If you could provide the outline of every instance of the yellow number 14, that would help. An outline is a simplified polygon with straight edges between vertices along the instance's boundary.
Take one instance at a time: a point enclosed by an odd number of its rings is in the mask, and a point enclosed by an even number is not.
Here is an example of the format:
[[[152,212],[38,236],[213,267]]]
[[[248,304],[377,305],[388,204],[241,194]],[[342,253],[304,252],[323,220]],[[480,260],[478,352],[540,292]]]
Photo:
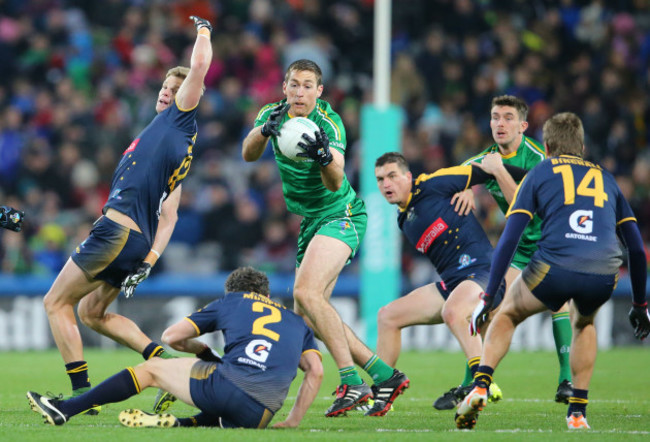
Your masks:
[[[575,195],[590,197],[594,198],[594,206],[599,207],[604,207],[604,202],[608,200],[608,196],[604,189],[602,171],[595,168],[590,168],[576,189],[573,171],[570,165],[561,165],[553,168],[554,173],[559,173],[562,177],[564,189],[565,205],[570,205],[575,203]]]

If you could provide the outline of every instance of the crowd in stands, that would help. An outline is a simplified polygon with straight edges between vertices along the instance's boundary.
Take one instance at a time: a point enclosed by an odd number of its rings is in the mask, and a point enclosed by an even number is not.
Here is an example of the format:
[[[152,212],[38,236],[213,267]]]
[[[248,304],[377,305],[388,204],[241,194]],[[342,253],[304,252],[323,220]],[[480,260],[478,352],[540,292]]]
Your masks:
[[[311,58],[323,68],[324,97],[342,117],[347,129],[346,171],[354,187],[359,191],[360,139],[360,107],[372,101],[373,0],[4,0],[0,6],[0,202],[26,211],[24,233],[0,232],[0,269],[1,273],[55,275],[101,213],[114,168],[135,135],[152,119],[158,91],[168,68],[187,62],[195,31],[187,17],[192,14],[207,18],[214,24],[214,54],[198,116],[199,131],[191,171],[185,181],[177,226],[158,271],[210,274],[250,263],[271,272],[292,272],[295,267],[296,237],[300,220],[287,212],[272,152],[268,148],[261,163],[247,164],[241,159],[241,141],[251,127],[261,105],[282,98],[281,86],[286,65],[299,58]],[[650,244],[650,3],[644,0],[410,0],[393,2],[391,101],[403,111],[402,150],[416,174],[458,164],[492,143],[489,125],[491,97],[508,93],[525,99],[530,107],[528,135],[541,140],[541,125],[555,111],[574,111],[584,120],[587,156],[613,172],[636,213],[645,242]],[[497,239],[505,220],[489,195],[477,189],[478,211],[493,240]],[[403,270],[413,278],[428,278],[430,270],[419,272],[418,257],[404,251]],[[359,271],[356,264],[346,271]]]

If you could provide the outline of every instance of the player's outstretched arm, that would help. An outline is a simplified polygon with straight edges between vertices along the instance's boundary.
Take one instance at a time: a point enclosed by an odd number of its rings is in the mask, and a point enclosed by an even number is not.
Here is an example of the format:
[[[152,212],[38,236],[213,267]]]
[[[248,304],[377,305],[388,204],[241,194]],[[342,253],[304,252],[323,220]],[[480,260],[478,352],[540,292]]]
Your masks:
[[[197,332],[193,325],[185,319],[183,319],[168,327],[163,333],[161,339],[163,343],[178,351],[198,355],[202,353],[206,350],[206,345],[203,343],[195,339],[197,336]]]
[[[181,109],[191,109],[198,105],[200,99],[203,93],[204,79],[211,63],[213,53],[212,49],[211,40],[212,27],[209,21],[192,15],[190,18],[194,23],[197,30],[197,35],[191,57],[190,66],[190,70],[187,77],[183,82],[177,93],[176,98],[178,105]]]
[[[279,422],[273,425],[274,428],[294,428],[298,426],[317,395],[320,388],[323,376],[323,368],[320,356],[316,351],[308,351],[302,355],[300,362],[300,367],[305,373],[305,374],[297,395],[296,401],[285,421]]]

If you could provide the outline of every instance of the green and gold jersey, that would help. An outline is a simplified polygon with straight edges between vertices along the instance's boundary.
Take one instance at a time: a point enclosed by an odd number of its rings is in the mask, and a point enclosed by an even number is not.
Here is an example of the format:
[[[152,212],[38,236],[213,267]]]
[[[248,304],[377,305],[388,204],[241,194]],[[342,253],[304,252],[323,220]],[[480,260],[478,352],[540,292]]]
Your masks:
[[[335,193],[327,189],[322,182],[320,170],[321,166],[312,160],[308,160],[304,162],[295,162],[284,156],[279,150],[276,137],[272,135],[271,140],[275,157],[283,184],[283,192],[287,207],[290,212],[306,217],[314,217],[337,213],[345,210],[348,205],[355,199],[356,195],[345,175],[341,187]],[[346,147],[346,133],[341,119],[326,101],[317,99],[316,106],[307,118],[314,122],[328,134],[330,147],[345,155]],[[255,121],[255,127],[263,125],[267,120],[272,110],[280,104],[286,103],[286,99],[281,101],[265,105],[259,112]],[[292,117],[288,114],[283,117],[282,124]]]
[[[546,158],[544,146],[539,142],[526,136],[523,136],[522,142],[516,151],[506,156],[501,155],[503,163],[530,170]],[[536,214],[526,228],[521,238],[517,251],[525,255],[530,258],[537,248],[536,242],[541,238],[541,225],[542,221]],[[502,212],[505,214],[509,208],[509,204],[505,198],[496,180],[492,179],[487,181],[485,185],[487,189],[495,199]],[[463,165],[467,165],[473,162],[481,162],[483,157],[490,153],[499,153],[498,144],[493,144],[482,152],[464,162]]]

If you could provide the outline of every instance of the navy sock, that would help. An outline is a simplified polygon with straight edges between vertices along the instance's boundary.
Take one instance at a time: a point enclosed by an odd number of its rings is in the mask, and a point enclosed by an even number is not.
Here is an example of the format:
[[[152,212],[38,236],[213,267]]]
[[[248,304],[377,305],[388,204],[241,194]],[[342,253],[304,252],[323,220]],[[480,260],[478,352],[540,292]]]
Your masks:
[[[476,386],[484,388],[488,388],[492,382],[492,377],[494,372],[493,368],[486,365],[479,365],[477,369],[476,368],[476,373],[474,379],[474,386]]]
[[[586,417],[586,409],[588,402],[588,390],[583,390],[574,388],[572,396],[569,399],[569,405],[567,413],[567,417],[571,416],[572,412],[582,412],[583,416]]]
[[[72,386],[72,390],[89,387],[91,386],[89,379],[88,372],[88,366],[86,361],[82,360],[65,364],[66,372],[70,378]]]
[[[219,420],[218,416],[211,415],[201,412],[194,416],[189,417],[185,418],[177,418],[180,426],[183,427],[213,427],[219,425]]]
[[[155,342],[152,341],[151,343],[147,345],[147,347],[143,350],[142,355],[145,360],[149,360],[153,357],[161,356],[165,351],[163,347],[159,344]]]
[[[58,408],[68,417],[73,416],[92,407],[108,403],[119,402],[139,393],[141,390],[139,383],[132,368],[130,367],[119,372],[101,383],[94,388],[85,393],[61,402]]]

